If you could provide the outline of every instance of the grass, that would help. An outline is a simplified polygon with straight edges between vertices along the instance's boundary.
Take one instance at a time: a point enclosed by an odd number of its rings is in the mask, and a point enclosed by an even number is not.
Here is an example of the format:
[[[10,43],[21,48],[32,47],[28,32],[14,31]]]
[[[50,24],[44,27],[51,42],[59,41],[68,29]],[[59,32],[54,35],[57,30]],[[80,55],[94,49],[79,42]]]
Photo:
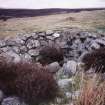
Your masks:
[[[98,26],[100,27],[105,25],[105,10],[98,10],[94,11],[84,11],[76,13],[69,13],[59,14],[44,16],[32,17],[20,18],[16,18],[10,19],[4,22],[1,19],[0,22],[0,36],[14,36],[18,33],[27,33],[39,31],[42,31],[50,29],[61,29],[65,27],[69,28],[70,27],[77,27],[83,29],[88,29],[93,30],[97,29],[97,25]]]
[[[101,82],[100,82],[96,79],[92,78],[92,79],[87,80],[85,84],[81,90],[80,96],[78,98],[75,104],[73,105],[105,105],[105,81]]]

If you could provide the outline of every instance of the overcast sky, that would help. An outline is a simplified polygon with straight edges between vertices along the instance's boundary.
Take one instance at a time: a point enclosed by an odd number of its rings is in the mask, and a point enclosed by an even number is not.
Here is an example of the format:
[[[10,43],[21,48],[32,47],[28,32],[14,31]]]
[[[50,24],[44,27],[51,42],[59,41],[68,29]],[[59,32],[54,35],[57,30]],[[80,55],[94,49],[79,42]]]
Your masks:
[[[90,8],[95,7],[93,8],[100,7],[105,7],[105,0],[0,0],[0,8],[28,8],[32,9],[33,8],[37,9],[42,8]]]

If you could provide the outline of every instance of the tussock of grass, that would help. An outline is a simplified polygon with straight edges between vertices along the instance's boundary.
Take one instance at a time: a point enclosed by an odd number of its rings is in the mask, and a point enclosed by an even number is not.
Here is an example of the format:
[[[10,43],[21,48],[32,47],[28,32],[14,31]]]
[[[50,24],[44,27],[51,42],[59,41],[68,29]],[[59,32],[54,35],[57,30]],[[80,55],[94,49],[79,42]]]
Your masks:
[[[89,80],[88,80],[86,84],[85,84],[81,90],[80,97],[79,95],[78,99],[74,105],[105,105],[105,81],[100,83],[96,82],[99,81],[95,79],[91,79]]]

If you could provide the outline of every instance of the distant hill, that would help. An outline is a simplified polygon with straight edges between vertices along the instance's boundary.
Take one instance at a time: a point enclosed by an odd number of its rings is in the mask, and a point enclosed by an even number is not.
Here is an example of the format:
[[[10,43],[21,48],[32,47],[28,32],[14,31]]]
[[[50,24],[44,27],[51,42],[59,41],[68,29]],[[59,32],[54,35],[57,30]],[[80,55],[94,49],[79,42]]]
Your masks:
[[[88,8],[84,9],[56,9],[58,8],[52,9],[2,9],[1,7],[0,12],[0,19],[4,19],[5,20],[11,18],[16,18],[21,17],[19,18],[26,17],[30,17],[39,16],[48,15],[57,14],[66,13],[75,12],[86,11],[101,10],[105,9],[105,8],[90,8],[86,9]]]

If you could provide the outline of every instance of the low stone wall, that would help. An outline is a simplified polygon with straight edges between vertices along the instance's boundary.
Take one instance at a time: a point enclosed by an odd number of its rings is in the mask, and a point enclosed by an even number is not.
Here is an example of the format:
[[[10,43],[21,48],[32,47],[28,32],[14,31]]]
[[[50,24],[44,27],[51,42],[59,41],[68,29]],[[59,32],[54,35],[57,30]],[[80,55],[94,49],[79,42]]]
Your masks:
[[[65,30],[57,30],[55,31],[49,30],[45,32],[38,32],[27,34],[20,34],[15,37],[16,38],[6,37],[5,39],[1,39],[0,42],[0,54],[7,55],[7,56],[11,56],[16,63],[22,59],[23,60],[31,61],[32,59],[36,60],[39,55],[39,51],[41,48],[41,47],[52,44],[53,43],[60,46],[64,51],[64,56],[66,59],[67,60],[73,60],[78,61],[81,55],[86,52],[92,50],[100,48],[105,46],[105,35],[95,32],[84,31],[79,29],[69,29]]]

